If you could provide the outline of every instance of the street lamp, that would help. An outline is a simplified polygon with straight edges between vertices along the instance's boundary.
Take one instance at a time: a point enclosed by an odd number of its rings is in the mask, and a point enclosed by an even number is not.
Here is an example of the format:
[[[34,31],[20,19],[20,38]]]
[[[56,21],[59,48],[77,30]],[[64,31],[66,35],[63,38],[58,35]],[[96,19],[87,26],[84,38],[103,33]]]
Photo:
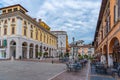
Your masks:
[[[61,42],[61,54],[63,58],[62,47],[62,40]]]
[[[74,59],[74,40],[75,38],[73,36],[72,40],[73,38],[73,61]]]

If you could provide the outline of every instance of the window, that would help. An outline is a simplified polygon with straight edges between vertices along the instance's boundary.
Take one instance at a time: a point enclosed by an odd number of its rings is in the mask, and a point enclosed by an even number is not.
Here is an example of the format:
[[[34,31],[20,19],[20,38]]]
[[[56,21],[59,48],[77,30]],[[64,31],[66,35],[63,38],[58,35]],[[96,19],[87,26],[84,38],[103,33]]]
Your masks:
[[[118,17],[120,17],[120,0],[117,0],[118,10]]]
[[[117,21],[118,17],[118,6],[116,4],[114,7],[114,23]]]
[[[6,10],[3,10],[3,13],[6,13]]]
[[[12,9],[8,9],[8,13],[13,11],[12,10]]]
[[[110,30],[110,16],[107,17],[106,28],[106,32],[107,34]]]
[[[0,37],[1,35],[1,26],[0,28]]]
[[[33,32],[31,30],[31,38],[33,38]]]
[[[15,22],[15,18],[12,18],[12,22],[14,23]]]
[[[25,14],[25,10],[24,12],[21,8],[20,11],[21,12]]]
[[[40,41],[42,41],[42,32],[40,36]]]
[[[2,46],[1,41],[0,39],[0,46]]]
[[[6,19],[4,23],[7,24],[7,20]]]
[[[7,33],[7,28],[4,28],[4,35],[8,34]]]
[[[36,32],[36,40],[38,40],[38,32]]]
[[[14,11],[17,11],[17,8],[14,8]]]
[[[25,26],[27,24],[25,20],[24,23]]]
[[[12,27],[12,34],[15,34],[15,27]]]
[[[24,30],[24,36],[26,36],[26,32],[27,32],[25,27]]]
[[[44,41],[45,43],[46,36],[44,34]]]
[[[33,28],[32,24],[31,26],[31,30]]]

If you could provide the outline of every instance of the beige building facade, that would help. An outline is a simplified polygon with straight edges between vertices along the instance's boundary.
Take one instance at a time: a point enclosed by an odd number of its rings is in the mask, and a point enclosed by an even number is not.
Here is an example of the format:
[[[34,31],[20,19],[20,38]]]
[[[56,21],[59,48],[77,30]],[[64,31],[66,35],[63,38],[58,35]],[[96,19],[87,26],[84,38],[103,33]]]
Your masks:
[[[43,52],[41,53],[47,52],[48,54],[48,56],[54,56],[56,55],[57,43],[57,37],[53,34],[50,31],[50,29],[48,25],[41,21],[42,20],[36,21],[36,20],[32,18],[28,15],[27,14],[28,11],[23,7],[19,4],[15,5],[14,5],[6,7],[0,8],[1,12],[0,17],[0,58],[9,59],[12,57],[15,59],[19,59],[19,57],[25,58],[26,59],[33,58],[37,58],[38,56],[38,52]]]

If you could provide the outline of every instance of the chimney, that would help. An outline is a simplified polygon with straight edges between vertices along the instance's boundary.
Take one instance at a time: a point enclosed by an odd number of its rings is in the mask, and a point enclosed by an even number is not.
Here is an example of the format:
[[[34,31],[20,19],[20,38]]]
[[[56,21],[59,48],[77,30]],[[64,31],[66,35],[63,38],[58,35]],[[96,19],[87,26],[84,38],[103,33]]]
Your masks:
[[[39,19],[38,18],[38,22],[41,22],[43,20]]]

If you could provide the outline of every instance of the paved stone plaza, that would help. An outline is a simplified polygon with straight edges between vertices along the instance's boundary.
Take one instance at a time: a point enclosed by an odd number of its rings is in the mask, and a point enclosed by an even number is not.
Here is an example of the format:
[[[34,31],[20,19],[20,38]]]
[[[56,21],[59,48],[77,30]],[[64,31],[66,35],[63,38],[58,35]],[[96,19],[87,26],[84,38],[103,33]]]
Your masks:
[[[63,64],[56,64],[46,63],[36,62],[20,61],[0,61],[0,80],[47,80],[57,74],[63,71],[64,71],[65,67],[65,65]]]

